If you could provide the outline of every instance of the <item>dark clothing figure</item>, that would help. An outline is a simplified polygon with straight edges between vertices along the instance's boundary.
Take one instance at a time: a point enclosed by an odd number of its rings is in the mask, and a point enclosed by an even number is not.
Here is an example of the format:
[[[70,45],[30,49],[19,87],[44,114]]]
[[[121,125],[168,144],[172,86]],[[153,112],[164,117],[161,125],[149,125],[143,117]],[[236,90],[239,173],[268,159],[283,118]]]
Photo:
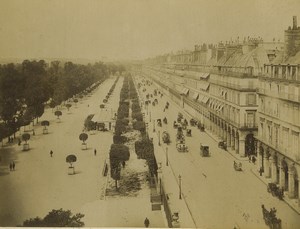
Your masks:
[[[97,152],[96,148],[95,150],[94,148],[94,154],[96,157]]]
[[[148,218],[146,217],[145,221],[144,219],[144,224],[146,228],[148,228],[150,223]]]
[[[51,149],[50,154],[51,158],[53,155],[53,151]]]
[[[21,139],[19,137],[18,142],[19,147],[21,144]]]
[[[12,162],[12,170],[15,170],[15,164],[16,163]]]
[[[259,171],[260,175],[261,176],[262,176],[263,170],[263,168],[261,166]]]
[[[11,171],[12,171],[12,167],[13,167],[11,162],[9,166],[10,170]]]
[[[253,155],[252,160],[253,164],[255,164],[256,160],[256,159]]]
[[[125,167],[125,161],[122,161],[122,165],[124,169]]]

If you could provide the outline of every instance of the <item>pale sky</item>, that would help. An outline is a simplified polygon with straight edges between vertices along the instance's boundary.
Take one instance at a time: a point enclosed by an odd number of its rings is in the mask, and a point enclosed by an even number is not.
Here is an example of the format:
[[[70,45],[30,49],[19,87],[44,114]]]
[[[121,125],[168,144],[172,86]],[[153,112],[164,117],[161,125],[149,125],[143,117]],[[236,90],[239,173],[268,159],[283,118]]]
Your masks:
[[[298,16],[298,22],[300,26],[300,0],[0,0],[0,58],[77,58],[100,59],[104,57],[111,59],[144,58],[182,49],[193,49],[195,44],[208,43],[215,43],[222,41],[250,36],[261,36],[267,41],[271,41],[273,37],[283,40],[283,31],[292,24],[292,16]]]

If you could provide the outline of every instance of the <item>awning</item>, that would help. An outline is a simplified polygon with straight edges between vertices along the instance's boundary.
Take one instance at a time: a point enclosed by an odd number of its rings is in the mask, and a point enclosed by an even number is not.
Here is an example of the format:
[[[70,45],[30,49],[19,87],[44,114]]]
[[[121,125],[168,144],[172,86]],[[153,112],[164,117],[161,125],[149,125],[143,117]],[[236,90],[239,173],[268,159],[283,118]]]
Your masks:
[[[188,88],[183,88],[181,92],[181,94],[186,95],[188,94],[189,90]]]
[[[209,98],[210,97],[204,96],[202,100],[203,103],[206,104],[208,102]]]
[[[201,94],[199,94],[198,99],[199,102],[201,102],[204,96]]]
[[[193,98],[195,100],[197,100],[199,96],[199,94],[198,93],[194,93]]]
[[[184,76],[184,71],[180,70],[175,70],[175,74],[179,75],[180,76]]]
[[[211,73],[204,73],[200,75],[200,78],[205,79],[207,79],[210,74]]]
[[[208,89],[209,85],[209,83],[207,82],[201,82],[200,87],[202,90],[206,91]]]

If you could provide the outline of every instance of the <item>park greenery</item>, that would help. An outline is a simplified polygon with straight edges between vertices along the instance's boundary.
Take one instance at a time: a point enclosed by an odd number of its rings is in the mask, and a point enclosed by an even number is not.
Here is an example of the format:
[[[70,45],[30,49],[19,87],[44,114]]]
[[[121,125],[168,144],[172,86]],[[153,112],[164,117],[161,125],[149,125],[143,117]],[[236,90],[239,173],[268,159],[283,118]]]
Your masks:
[[[121,73],[125,70],[124,66],[111,63],[105,64],[101,62],[85,65],[68,62],[52,61],[50,64],[43,60],[25,60],[20,64],[8,64],[0,65],[0,140],[15,134],[21,126],[29,125],[35,118],[38,123],[38,118],[42,116],[46,105],[53,109],[68,100],[74,99],[75,107],[79,97],[82,98],[90,92],[106,79],[111,74]]]
[[[71,211],[69,210],[57,209],[59,210],[53,210],[47,214],[44,218],[37,217],[28,219],[24,221],[22,226],[25,227],[83,227],[85,223],[80,220],[85,216],[83,214],[79,213],[73,215]]]

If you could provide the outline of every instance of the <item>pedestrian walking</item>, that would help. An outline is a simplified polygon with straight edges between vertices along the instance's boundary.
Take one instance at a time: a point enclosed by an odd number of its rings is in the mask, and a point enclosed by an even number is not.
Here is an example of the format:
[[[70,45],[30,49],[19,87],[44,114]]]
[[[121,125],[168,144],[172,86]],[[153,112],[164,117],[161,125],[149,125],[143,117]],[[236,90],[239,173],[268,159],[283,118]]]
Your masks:
[[[96,157],[97,152],[96,148],[95,150],[94,148],[94,154]]]
[[[255,156],[252,156],[252,161],[254,165],[256,161],[256,160]]]
[[[12,170],[15,170],[15,164],[13,160],[12,165]]]
[[[12,163],[10,161],[9,169],[10,167],[10,171],[12,171]]]
[[[261,166],[259,170],[260,176],[262,176],[263,170],[263,168]]]
[[[53,155],[53,151],[51,149],[50,154],[51,158]]]
[[[146,217],[145,221],[144,219],[144,224],[146,228],[148,228],[150,223],[149,219]]]

